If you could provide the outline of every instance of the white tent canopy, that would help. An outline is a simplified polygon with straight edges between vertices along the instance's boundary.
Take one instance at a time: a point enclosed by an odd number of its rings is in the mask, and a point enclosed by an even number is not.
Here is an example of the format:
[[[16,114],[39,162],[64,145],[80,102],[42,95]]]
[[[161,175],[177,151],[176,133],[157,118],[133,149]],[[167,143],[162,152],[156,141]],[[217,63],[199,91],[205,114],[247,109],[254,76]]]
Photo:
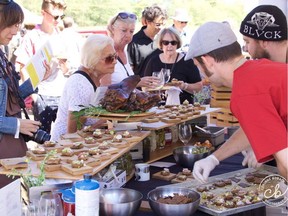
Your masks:
[[[30,11],[22,6],[21,7],[24,13],[24,24],[30,25],[41,24],[42,20],[42,16],[40,16]]]

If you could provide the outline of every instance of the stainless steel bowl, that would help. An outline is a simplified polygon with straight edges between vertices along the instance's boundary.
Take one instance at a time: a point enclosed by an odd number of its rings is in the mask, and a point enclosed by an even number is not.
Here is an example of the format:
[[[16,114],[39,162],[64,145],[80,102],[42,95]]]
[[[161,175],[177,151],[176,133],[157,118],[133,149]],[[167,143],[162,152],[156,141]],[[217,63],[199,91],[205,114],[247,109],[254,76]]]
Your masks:
[[[200,197],[199,193],[187,188],[169,187],[160,187],[162,188],[157,188],[153,190],[148,193],[148,198],[149,204],[154,213],[155,213],[160,216],[178,215],[185,216],[190,216],[194,214],[194,213],[198,208],[200,201]],[[193,199],[193,202],[185,204],[164,204],[156,201],[161,197],[164,198],[170,196],[174,196],[174,193],[177,193],[186,196]]]
[[[202,154],[194,154],[192,153],[194,148],[197,148],[194,146],[180,146],[182,147],[178,147],[173,150],[173,155],[176,162],[181,166],[185,168],[193,168],[195,162],[203,158],[207,157],[210,153],[211,152],[207,152]]]
[[[103,216],[132,216],[139,208],[140,207],[143,196],[140,192],[132,189],[122,188],[117,188],[113,189],[102,189],[100,192],[100,215]]]

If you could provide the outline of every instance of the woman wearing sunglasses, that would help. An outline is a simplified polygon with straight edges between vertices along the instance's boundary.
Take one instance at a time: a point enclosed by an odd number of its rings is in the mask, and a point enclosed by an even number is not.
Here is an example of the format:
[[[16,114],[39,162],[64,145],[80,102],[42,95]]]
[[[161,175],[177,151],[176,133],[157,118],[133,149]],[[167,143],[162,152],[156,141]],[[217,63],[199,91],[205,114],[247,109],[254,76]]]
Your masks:
[[[192,60],[186,61],[184,60],[185,54],[176,52],[176,50],[181,47],[181,40],[179,34],[171,27],[165,28],[159,33],[158,40],[158,48],[164,52],[156,56],[153,56],[149,61],[144,71],[144,76],[151,76],[153,71],[160,71],[162,68],[169,69],[171,73],[170,78],[170,82],[173,78],[178,80],[177,85],[182,91],[180,94],[180,102],[182,103],[186,100],[193,104],[193,93],[202,90],[202,84],[200,74],[198,69]]]
[[[75,111],[79,111],[82,107],[80,106],[88,106],[91,104],[93,96],[100,85],[100,80],[104,75],[113,73],[116,62],[117,56],[114,46],[113,40],[108,36],[99,34],[95,34],[88,37],[82,47],[81,54],[80,66],[77,71],[72,74],[68,79],[65,85],[60,101],[57,114],[56,121],[51,133],[51,140],[58,141],[61,135],[68,133],[73,133],[77,131],[77,121],[72,113]],[[83,117],[81,120],[83,126],[92,124],[95,128],[106,121],[100,120],[96,122]]]
[[[23,135],[33,136],[33,135],[39,128],[41,124],[40,122],[26,119],[21,119],[21,110],[25,105],[23,99],[32,93],[33,93],[33,89],[30,80],[28,80],[19,87],[19,83],[20,77],[19,73],[15,71],[14,65],[8,61],[6,56],[0,48],[0,124],[0,159],[7,158],[22,157],[26,155],[27,147]],[[0,0],[0,46],[6,46],[18,32],[24,19],[24,15],[20,6],[12,0]],[[15,180],[4,175],[0,175],[0,188]]]
[[[101,84],[105,86],[112,84],[118,83],[129,76],[134,74],[133,70],[128,62],[128,58],[126,48],[127,44],[131,42],[135,28],[137,18],[135,14],[126,12],[120,12],[109,21],[107,28],[108,34],[114,41],[114,46],[116,51],[118,55],[117,62],[115,66],[115,70],[113,74],[108,74],[101,79]],[[138,87],[145,87],[156,88],[158,84],[159,79],[155,77],[150,76],[142,78],[140,82],[138,83]]]

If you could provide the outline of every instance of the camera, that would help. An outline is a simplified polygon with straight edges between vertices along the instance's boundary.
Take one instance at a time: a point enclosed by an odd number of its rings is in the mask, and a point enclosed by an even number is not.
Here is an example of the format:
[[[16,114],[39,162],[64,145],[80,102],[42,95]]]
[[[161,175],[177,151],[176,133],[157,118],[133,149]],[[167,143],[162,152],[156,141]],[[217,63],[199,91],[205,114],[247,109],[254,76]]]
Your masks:
[[[34,133],[35,134],[31,137],[27,135],[23,135],[25,142],[27,142],[31,140],[36,142],[37,143],[42,144],[46,141],[49,141],[51,137],[51,135],[45,131],[40,129],[39,129]]]

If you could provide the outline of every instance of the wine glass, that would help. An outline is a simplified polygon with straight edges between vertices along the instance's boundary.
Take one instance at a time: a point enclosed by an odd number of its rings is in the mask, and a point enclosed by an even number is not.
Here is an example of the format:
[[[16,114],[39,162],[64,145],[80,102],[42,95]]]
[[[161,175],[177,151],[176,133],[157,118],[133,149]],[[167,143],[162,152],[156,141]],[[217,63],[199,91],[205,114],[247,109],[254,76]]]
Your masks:
[[[190,140],[192,137],[192,129],[190,124],[182,123],[184,124],[180,124],[179,127],[179,138],[185,146],[186,145],[187,145]]]
[[[161,70],[164,76],[165,83],[168,83],[170,79],[171,73],[170,69],[162,68]]]
[[[61,199],[59,195],[55,193],[51,192],[46,193],[42,194],[39,203],[39,215],[44,216],[63,216],[63,208]]]
[[[165,83],[165,79],[164,76],[163,71],[160,71],[156,72],[152,72],[152,76],[157,77],[158,77],[160,81],[159,81],[158,85],[155,89],[155,90],[159,90],[163,87]]]

